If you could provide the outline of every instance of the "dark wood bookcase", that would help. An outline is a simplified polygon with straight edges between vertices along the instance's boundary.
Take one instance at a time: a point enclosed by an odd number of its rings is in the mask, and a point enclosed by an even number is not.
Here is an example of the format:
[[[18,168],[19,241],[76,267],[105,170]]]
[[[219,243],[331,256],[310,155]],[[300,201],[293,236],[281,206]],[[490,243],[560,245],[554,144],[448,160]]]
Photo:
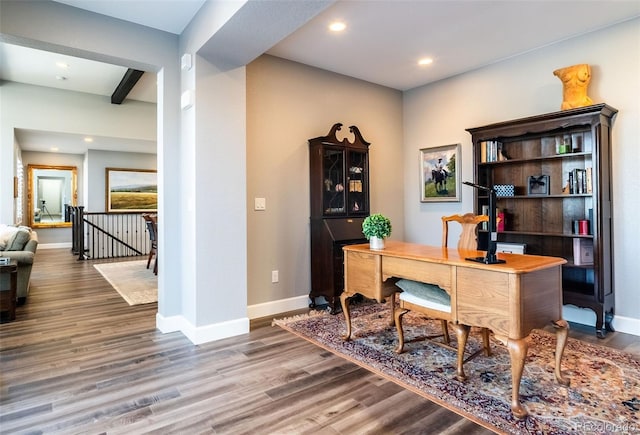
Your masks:
[[[344,257],[342,249],[344,245],[368,242],[362,232],[362,223],[365,217],[369,215],[369,143],[364,140],[357,126],[350,126],[349,130],[355,136],[352,143],[346,138],[340,141],[335,134],[342,129],[342,123],[335,123],[327,135],[309,139],[310,165],[310,195],[311,275],[310,308],[316,307],[316,298],[322,296],[327,300],[331,312],[335,314],[341,310],[339,297],[344,288]]]
[[[611,324],[614,313],[614,276],[611,171],[611,131],[617,110],[605,104],[589,106],[467,129],[472,137],[474,160],[474,182],[489,187],[507,185],[499,190],[510,195],[497,197],[497,207],[504,217],[498,236],[498,243],[526,244],[526,253],[563,257],[569,262],[563,267],[563,303],[594,310],[596,317],[596,333],[600,337],[613,330]],[[474,193],[474,206],[476,213],[486,212],[489,198],[484,192],[477,189]],[[487,249],[489,233],[481,230],[479,234],[479,248]]]

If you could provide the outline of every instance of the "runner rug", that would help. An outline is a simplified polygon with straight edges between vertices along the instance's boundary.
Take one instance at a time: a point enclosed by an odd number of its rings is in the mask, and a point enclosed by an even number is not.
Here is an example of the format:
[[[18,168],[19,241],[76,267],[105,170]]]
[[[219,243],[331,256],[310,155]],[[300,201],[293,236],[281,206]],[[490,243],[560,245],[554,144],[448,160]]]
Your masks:
[[[532,332],[520,390],[522,404],[529,410],[529,417],[519,420],[513,416],[510,409],[511,387],[511,373],[508,349],[492,339],[492,356],[480,355],[465,364],[466,382],[458,382],[455,377],[456,355],[451,351],[425,341],[417,341],[405,344],[405,352],[399,355],[394,352],[397,341],[397,333],[394,326],[389,326],[387,305],[362,303],[352,306],[352,341],[344,342],[340,336],[346,330],[344,316],[315,311],[307,315],[274,320],[274,324],[404,387],[495,432],[516,434],[615,433],[625,434],[640,433],[640,360],[622,352],[572,339],[568,340],[562,363],[563,373],[572,381],[568,388],[555,382],[554,367],[555,334],[537,329]],[[426,321],[417,314],[409,313],[404,316],[405,336],[407,341],[440,331],[440,322]],[[473,351],[481,347],[479,335],[472,330],[467,349]]]
[[[157,302],[157,277],[152,270],[146,268],[147,260],[138,260],[121,262],[94,264],[94,266],[121,296],[129,305],[136,305]]]

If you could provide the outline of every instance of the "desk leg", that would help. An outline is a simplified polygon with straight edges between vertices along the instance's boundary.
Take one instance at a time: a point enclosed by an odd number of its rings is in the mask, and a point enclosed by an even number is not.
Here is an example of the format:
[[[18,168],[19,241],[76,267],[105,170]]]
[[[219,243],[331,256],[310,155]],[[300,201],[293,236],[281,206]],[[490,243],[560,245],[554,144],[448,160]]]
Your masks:
[[[511,408],[515,417],[520,418],[526,417],[528,413],[526,409],[520,404],[519,395],[520,384],[528,348],[528,343],[526,338],[522,339],[509,339],[507,344],[510,354],[512,378],[512,397]]]
[[[347,293],[343,291],[340,296],[340,300],[345,319],[346,327],[347,328],[346,333],[342,335],[343,341],[349,341],[351,337],[351,324],[349,308],[349,300],[352,295],[348,295]]]
[[[456,333],[458,346],[457,351],[457,366],[456,370],[457,372],[456,377],[459,381],[463,382],[467,379],[463,368],[464,360],[464,354],[469,334],[471,328],[469,326],[460,324],[453,324]]]
[[[557,321],[553,322],[553,325],[556,330],[556,336],[555,367],[555,377],[558,383],[567,386],[570,384],[570,379],[562,377],[561,366],[561,362],[563,354],[566,344],[568,335],[569,325],[565,320],[562,319]]]
[[[389,326],[393,326],[396,325],[395,316],[395,311],[396,311],[395,307],[396,303],[395,298],[396,293],[392,293],[392,294],[388,296],[390,307],[389,305],[390,311],[390,317]]]

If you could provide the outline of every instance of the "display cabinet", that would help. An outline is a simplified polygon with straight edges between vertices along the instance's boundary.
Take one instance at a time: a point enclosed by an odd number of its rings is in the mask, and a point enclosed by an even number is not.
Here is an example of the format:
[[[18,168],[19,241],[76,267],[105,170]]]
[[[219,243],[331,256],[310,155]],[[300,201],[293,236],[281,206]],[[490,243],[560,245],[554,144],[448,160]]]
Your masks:
[[[611,168],[611,130],[617,110],[605,104],[589,106],[467,129],[472,137],[474,153],[474,180],[477,184],[493,188],[498,192],[497,203],[499,220],[497,237],[500,244],[514,244],[525,248],[526,253],[562,257],[568,260],[562,272],[563,303],[594,310],[596,317],[596,333],[600,337],[613,330],[611,323],[614,313],[614,277]],[[486,213],[488,209],[488,196],[481,191],[474,191],[475,213]],[[479,230],[479,247],[486,250],[489,235],[487,231]]]
[[[369,170],[368,157],[369,143],[364,140],[357,126],[350,126],[349,131],[355,136],[352,143],[346,138],[339,141],[335,134],[342,129],[342,123],[335,123],[327,135],[309,139],[310,169],[310,211],[311,255],[311,278],[310,307],[315,307],[317,297],[325,297],[333,314],[340,311],[339,295],[343,292],[343,256],[342,247],[348,244],[368,242],[362,232],[362,222],[369,213]]]

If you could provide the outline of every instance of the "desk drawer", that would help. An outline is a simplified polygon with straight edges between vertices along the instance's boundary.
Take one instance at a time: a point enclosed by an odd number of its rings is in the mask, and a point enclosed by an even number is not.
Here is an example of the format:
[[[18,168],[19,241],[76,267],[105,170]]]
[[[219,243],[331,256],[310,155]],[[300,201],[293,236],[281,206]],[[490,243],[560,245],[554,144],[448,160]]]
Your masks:
[[[451,272],[452,266],[409,259],[384,256],[382,260],[382,271],[383,277],[391,277],[411,279],[411,280],[438,285],[444,289],[451,290],[452,282]]]
[[[381,283],[380,268],[379,269],[380,256],[366,253],[350,251],[345,251],[345,291],[350,294],[358,293],[369,298],[377,298]]]
[[[461,323],[473,326],[480,326],[489,328],[497,334],[508,335],[510,331],[510,285],[509,274],[496,271],[483,270],[472,268],[458,267],[457,272],[457,289],[456,310],[457,320]]]

